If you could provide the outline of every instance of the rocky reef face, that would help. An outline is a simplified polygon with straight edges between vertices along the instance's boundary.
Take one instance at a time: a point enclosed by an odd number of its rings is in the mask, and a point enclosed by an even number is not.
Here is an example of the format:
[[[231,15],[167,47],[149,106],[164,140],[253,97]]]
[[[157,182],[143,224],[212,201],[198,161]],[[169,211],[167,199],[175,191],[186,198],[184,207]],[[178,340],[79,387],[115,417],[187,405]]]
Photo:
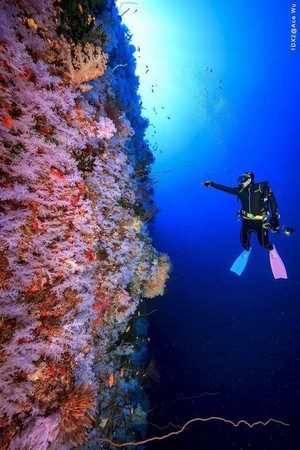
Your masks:
[[[137,93],[139,82],[135,74],[134,48],[113,2],[105,0],[76,1],[30,0],[13,1],[3,0],[0,9],[0,65],[1,199],[0,272],[1,294],[1,364],[0,375],[1,419],[1,448],[38,450],[71,448],[86,443],[88,437],[101,436],[122,440],[142,435],[147,403],[143,387],[144,380],[151,372],[147,358],[147,323],[144,315],[150,298],[163,293],[170,268],[169,258],[153,248],[147,225],[157,210],[151,199],[151,165],[154,160],[144,135],[149,122],[141,114],[140,99]]]

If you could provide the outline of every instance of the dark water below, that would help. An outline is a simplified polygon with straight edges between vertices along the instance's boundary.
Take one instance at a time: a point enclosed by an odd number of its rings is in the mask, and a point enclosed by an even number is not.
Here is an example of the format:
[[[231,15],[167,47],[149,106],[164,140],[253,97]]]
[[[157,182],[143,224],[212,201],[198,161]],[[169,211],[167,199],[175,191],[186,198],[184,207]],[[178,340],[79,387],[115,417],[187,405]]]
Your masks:
[[[193,449],[216,450],[234,449],[277,450],[298,450],[300,446],[298,430],[300,426],[300,325],[299,276],[295,256],[299,250],[297,240],[283,236],[276,237],[276,246],[286,264],[289,275],[289,280],[274,280],[269,266],[268,253],[253,240],[253,250],[244,274],[240,278],[228,270],[241,249],[238,241],[226,242],[220,234],[211,240],[212,230],[209,235],[209,242],[200,235],[204,231],[175,229],[166,234],[156,234],[156,247],[167,251],[172,260],[174,268],[166,295],[153,302],[152,307],[159,310],[150,316],[151,350],[155,356],[160,373],[160,383],[152,387],[151,402],[152,410],[149,421],[162,428],[168,424],[181,425],[196,417],[219,416],[236,422],[242,418],[250,423],[274,418],[290,424],[289,428],[276,423],[251,429],[243,424],[237,428],[219,421],[192,424],[181,434],[163,441],[147,444],[147,450],[171,450]],[[165,434],[178,429],[171,426],[163,430],[149,425],[148,437]]]

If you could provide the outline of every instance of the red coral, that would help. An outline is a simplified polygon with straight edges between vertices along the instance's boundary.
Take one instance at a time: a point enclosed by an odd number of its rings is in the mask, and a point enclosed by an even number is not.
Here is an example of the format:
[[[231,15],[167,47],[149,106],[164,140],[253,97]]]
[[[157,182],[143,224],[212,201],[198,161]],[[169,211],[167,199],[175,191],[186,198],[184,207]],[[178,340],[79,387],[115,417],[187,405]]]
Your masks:
[[[84,255],[86,258],[87,259],[91,262],[93,262],[97,259],[96,256],[92,250],[87,250],[84,254]]]
[[[36,80],[36,78],[34,74],[32,73],[30,69],[26,68],[23,73],[22,75],[21,73],[21,78],[24,78],[28,80],[28,81],[35,82]]]
[[[58,178],[59,179],[63,179],[65,178],[65,174],[64,174],[60,171],[59,170],[52,167],[50,169],[50,174]]]
[[[33,219],[32,224],[32,229],[34,232],[38,230],[38,224],[36,219]]]
[[[13,126],[13,121],[12,117],[8,114],[5,114],[2,119],[2,120],[1,124],[6,127],[8,128],[12,128]]]

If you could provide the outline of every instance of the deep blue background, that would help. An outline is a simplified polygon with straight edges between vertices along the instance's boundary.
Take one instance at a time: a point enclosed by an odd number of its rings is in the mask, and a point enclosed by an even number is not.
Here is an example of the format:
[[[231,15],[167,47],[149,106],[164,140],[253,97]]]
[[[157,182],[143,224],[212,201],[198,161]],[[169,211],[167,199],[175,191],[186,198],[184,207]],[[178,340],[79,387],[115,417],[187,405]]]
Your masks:
[[[158,310],[150,316],[150,352],[155,356],[160,373],[160,383],[152,386],[150,422],[162,427],[168,424],[182,425],[193,417],[221,416],[236,421],[243,419],[252,422],[274,418],[291,424],[288,428],[278,424],[250,429],[242,425],[238,429],[221,422],[197,423],[177,437],[147,445],[147,450],[215,449],[298,450],[300,446],[300,355],[299,188],[300,38],[295,53],[290,50],[291,1],[270,2],[233,0],[176,2],[152,0],[142,18],[143,34],[139,35],[143,62],[149,58],[150,72],[145,75],[140,67],[141,93],[146,105],[146,112],[158,133],[149,137],[159,148],[152,174],[156,181],[155,199],[161,210],[153,225],[155,247],[171,256],[173,268],[165,296],[152,301],[149,307]],[[246,271],[239,277],[228,270],[242,249],[239,242],[239,223],[235,214],[239,207],[235,197],[200,185],[206,179],[234,187],[237,178],[243,171],[254,171],[257,181],[269,180],[278,201],[282,224],[295,227],[296,231],[291,237],[270,235],[287,268],[289,280],[274,280],[269,264],[268,251],[259,247],[254,235],[251,242],[253,248]],[[161,430],[149,425],[148,436],[160,435],[176,429],[171,427]],[[170,119],[166,119],[159,105],[166,105]],[[164,60],[169,71],[159,75],[157,71],[164,69]],[[300,4],[296,17],[300,24]],[[157,75],[149,82],[151,71]],[[161,113],[153,114],[153,106]],[[148,53],[143,55],[143,44]]]

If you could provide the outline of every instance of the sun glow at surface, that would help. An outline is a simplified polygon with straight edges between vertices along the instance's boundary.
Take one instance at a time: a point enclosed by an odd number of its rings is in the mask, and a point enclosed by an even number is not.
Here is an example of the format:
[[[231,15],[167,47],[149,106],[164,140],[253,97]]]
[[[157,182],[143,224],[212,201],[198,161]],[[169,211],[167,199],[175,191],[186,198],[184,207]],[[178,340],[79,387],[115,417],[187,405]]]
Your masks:
[[[132,36],[132,42],[137,49],[135,55],[137,62],[137,73],[140,78],[140,92],[145,110],[145,115],[155,127],[155,137],[153,133],[153,128],[149,128],[149,138],[150,142],[158,141],[158,146],[165,152],[163,157],[168,159],[169,151],[173,154],[181,152],[183,144],[190,141],[198,130],[206,124],[200,120],[203,116],[203,109],[212,108],[208,103],[207,90],[211,90],[211,85],[217,86],[218,78],[222,77],[224,66],[221,32],[218,22],[211,8],[204,2],[193,2],[191,7],[185,7],[183,15],[183,6],[170,1],[160,2],[155,0],[151,2],[117,2],[124,22],[128,27]],[[219,97],[221,92],[216,92]]]

